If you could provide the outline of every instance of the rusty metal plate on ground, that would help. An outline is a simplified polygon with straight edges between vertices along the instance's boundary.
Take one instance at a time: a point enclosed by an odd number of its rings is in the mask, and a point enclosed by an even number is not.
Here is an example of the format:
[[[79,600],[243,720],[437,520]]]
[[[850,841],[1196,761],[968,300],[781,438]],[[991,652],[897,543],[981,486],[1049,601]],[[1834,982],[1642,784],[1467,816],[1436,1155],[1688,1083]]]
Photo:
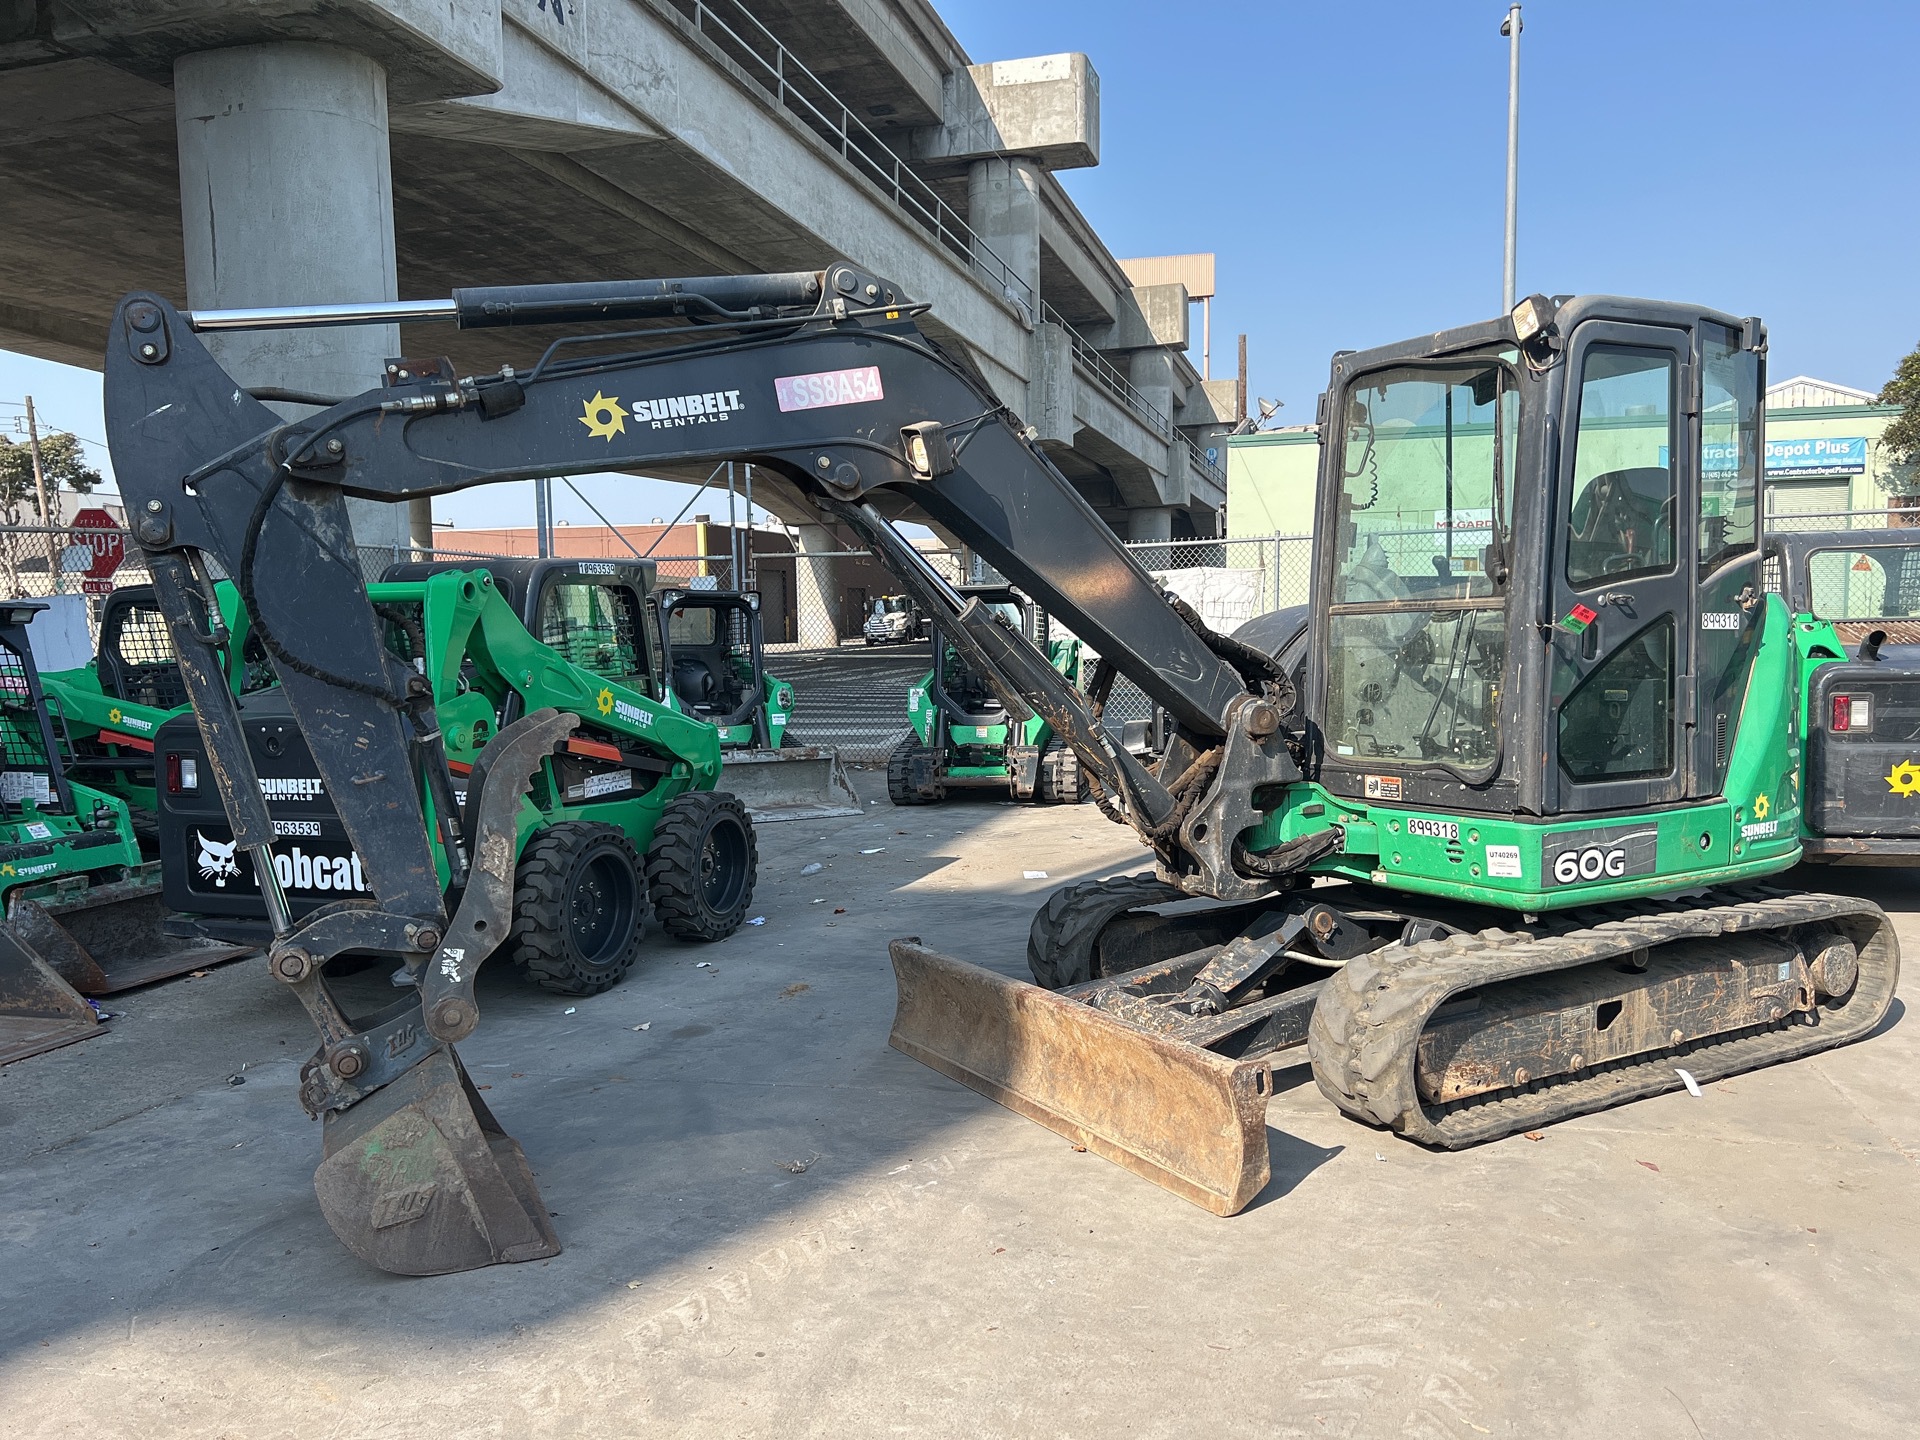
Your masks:
[[[98,1014],[12,928],[0,925],[0,1066],[103,1033]]]
[[[1077,1001],[936,953],[912,941],[895,940],[890,947],[899,992],[891,1046],[1101,1156],[1220,1216],[1243,1209],[1267,1183],[1270,1173],[1265,1114],[1273,1086],[1265,1061],[1237,1061],[1139,1031]]]

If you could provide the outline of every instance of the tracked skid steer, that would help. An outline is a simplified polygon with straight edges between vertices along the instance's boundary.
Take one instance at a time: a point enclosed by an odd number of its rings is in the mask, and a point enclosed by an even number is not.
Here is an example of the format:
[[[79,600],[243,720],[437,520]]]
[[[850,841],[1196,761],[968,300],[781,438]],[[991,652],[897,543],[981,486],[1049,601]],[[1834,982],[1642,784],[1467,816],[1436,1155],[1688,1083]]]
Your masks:
[[[27,626],[46,604],[18,599],[0,604],[0,906],[0,1065],[99,1034],[100,1012],[83,997],[107,995],[250,953],[250,946],[168,936],[158,865],[143,862],[125,801],[68,778],[27,637]]]
[[[1153,854],[1152,873],[1069,888],[1036,916],[1027,956],[1034,982],[912,941],[896,944],[896,1047],[1217,1213],[1238,1211],[1267,1181],[1265,1110],[1274,1065],[1309,1060],[1322,1093],[1353,1118],[1441,1148],[1466,1145],[1672,1088],[1865,1037],[1887,1015],[1899,961],[1888,919],[1871,903],[1793,890],[1812,768],[1802,694],[1820,659],[1763,584],[1758,522],[1765,336],[1761,322],[1659,301],[1533,296],[1499,319],[1336,359],[1323,412],[1313,607],[1295,653],[1218,634],[1142,569],[1022,423],[919,329],[917,306],[884,278],[840,262],[810,273],[466,289],[447,300],[188,314],[147,293],[117,307],[104,366],[114,465],[178,653],[233,846],[249,855],[274,932],[269,965],[309,1009],[320,1041],[303,1074],[302,1104],[326,1122],[320,1205],[343,1243],[385,1270],[426,1274],[552,1254],[558,1245],[525,1159],[468,1083],[452,1048],[479,1024],[473,976],[511,929],[515,819],[581,717],[545,708],[492,736],[456,803],[428,684],[383,645],[345,518],[347,496],[396,502],[525,475],[688,470],[741,459],[865,543],[1011,714],[1038,713]],[[548,347],[536,361],[464,378],[445,364],[393,363],[384,386],[285,424],[246,395],[197,338],[201,330],[404,320],[476,328],[621,322],[647,328],[648,349]],[[276,837],[228,687],[207,656],[212,564],[233,576],[367,880],[365,900],[293,916],[275,874]],[[1162,708],[1167,739],[1149,765],[1124,746],[1038,647],[946,582],[894,526],[910,515],[959,538]],[[393,1005],[357,1015],[327,981],[327,962],[350,952],[394,963]],[[437,872],[422,794],[451,865]]]

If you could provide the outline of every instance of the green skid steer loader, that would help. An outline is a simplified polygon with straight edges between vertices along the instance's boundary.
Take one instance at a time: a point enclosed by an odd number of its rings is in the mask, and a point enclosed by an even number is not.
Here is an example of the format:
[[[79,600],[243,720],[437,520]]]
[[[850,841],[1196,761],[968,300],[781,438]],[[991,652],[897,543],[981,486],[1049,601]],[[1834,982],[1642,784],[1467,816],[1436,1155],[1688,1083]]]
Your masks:
[[[968,663],[937,627],[933,633],[933,669],[908,691],[909,733],[888,757],[888,793],[893,805],[930,804],[944,799],[951,788],[976,788],[1007,792],[1014,800],[1078,804],[1089,793],[1075,752],[1057,738],[1048,719],[1031,709],[1022,716],[1011,715],[992,684]],[[1043,646],[1054,669],[1076,687],[1081,683],[1081,644],[1076,638],[1047,639],[1044,620],[1034,605],[1010,586],[963,586],[959,593],[977,601],[1009,628]]]
[[[99,1034],[100,1014],[82,995],[103,995],[239,956],[251,947],[200,940],[181,941],[164,935],[158,866],[143,863],[125,800],[70,779],[62,760],[27,637],[27,626],[46,604],[20,600],[0,603],[0,901],[7,919],[0,927],[0,1065]]]
[[[40,679],[55,723],[55,733],[68,774],[127,802],[136,833],[149,850],[155,842],[154,743],[162,724],[189,709],[178,663],[151,584],[114,589],[105,599],[93,664],[44,674]],[[220,657],[231,689],[237,696],[276,683],[257,639],[252,636],[237,588],[228,580],[212,586],[219,617],[232,640]]]
[[[645,589],[652,567],[630,562],[503,560],[469,571],[432,563],[397,566],[366,592],[387,628],[388,647],[412,663],[422,678],[455,789],[447,797],[424,793],[441,883],[461,886],[475,841],[467,826],[468,794],[485,780],[489,740],[517,719],[549,709],[580,717],[578,729],[542,762],[518,818],[510,952],[521,971],[545,988],[572,995],[594,994],[615,984],[638,960],[648,912],[674,938],[709,941],[729,936],[744,921],[754,888],[758,852],[752,821],[740,798],[718,790],[722,753],[714,725],[679,711],[657,685]],[[266,910],[246,851],[237,847],[211,782],[202,737],[189,715],[163,726],[156,750],[162,862],[170,905],[194,916],[195,933],[253,939],[264,933]],[[371,893],[357,850],[313,764],[279,689],[243,698],[242,723],[278,839],[273,862],[295,916]]]
[[[728,788],[745,802],[757,821],[828,818],[862,813],[860,805],[834,748],[799,744],[788,731],[795,701],[791,685],[764,670],[760,596],[754,592],[688,588],[660,588],[653,596],[661,656],[660,673],[664,692],[678,709],[713,723],[719,730]]]

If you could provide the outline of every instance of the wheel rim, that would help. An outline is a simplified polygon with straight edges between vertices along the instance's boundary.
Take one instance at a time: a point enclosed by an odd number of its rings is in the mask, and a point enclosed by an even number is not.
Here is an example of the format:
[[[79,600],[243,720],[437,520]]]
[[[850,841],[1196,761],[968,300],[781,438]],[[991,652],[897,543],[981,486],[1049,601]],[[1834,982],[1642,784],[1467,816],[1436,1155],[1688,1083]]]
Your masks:
[[[570,941],[576,953],[586,965],[600,969],[616,961],[626,948],[635,919],[636,888],[630,868],[615,851],[594,855],[576,874],[569,893],[567,910]]]
[[[702,899],[711,912],[724,914],[738,904],[746,882],[746,835],[733,816],[722,814],[708,827],[700,852],[698,881]]]

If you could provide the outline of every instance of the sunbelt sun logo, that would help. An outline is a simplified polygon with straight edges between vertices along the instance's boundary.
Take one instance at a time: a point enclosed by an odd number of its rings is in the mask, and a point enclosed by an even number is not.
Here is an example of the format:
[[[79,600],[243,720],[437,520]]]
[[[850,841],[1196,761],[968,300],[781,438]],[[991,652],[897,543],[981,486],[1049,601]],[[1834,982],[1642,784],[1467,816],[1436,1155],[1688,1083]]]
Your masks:
[[[151,731],[153,727],[151,722],[141,718],[126,714],[117,706],[110,709],[108,718],[111,724],[141,731]]]
[[[597,698],[597,707],[603,716],[609,715],[638,727],[650,727],[653,720],[652,714],[629,702],[616,697],[610,688],[603,688]]]

